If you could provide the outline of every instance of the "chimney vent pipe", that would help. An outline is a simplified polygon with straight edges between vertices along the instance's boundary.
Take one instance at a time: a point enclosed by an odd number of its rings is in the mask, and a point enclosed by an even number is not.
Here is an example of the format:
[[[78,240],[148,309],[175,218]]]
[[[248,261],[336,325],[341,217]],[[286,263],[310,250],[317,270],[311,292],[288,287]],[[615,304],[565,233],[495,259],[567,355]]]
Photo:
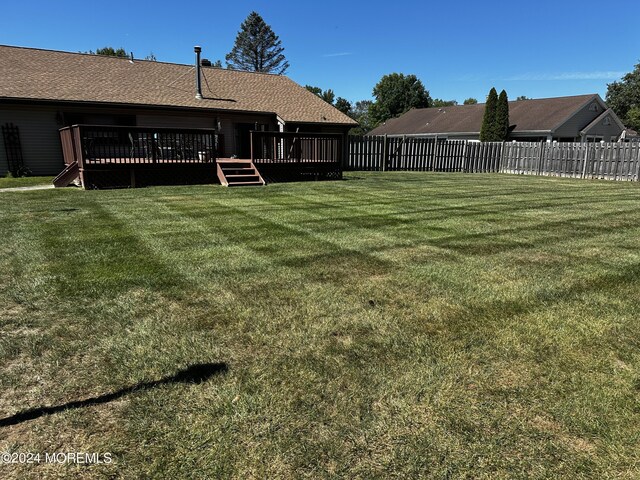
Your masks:
[[[203,99],[202,93],[201,84],[201,68],[200,55],[202,50],[200,46],[195,46],[194,51],[196,54],[196,92],[195,99]]]

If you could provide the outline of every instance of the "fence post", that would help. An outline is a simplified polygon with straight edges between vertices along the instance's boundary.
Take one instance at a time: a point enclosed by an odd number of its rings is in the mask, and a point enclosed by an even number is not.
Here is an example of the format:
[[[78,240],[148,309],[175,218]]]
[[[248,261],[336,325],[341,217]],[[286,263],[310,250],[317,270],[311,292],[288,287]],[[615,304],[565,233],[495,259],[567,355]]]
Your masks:
[[[637,153],[635,178],[636,181],[640,181],[640,143],[638,143]],[[631,154],[630,156],[630,163],[631,161]],[[633,181],[633,176],[632,179]]]
[[[399,170],[405,170],[406,156],[406,135],[403,134],[402,138],[402,142],[400,151],[401,153],[400,166]]]
[[[582,173],[581,177],[583,180],[586,176],[586,172],[588,159],[589,147],[589,143],[587,142],[583,142],[583,147],[584,145],[585,151],[583,157],[584,160]]]
[[[549,144],[543,140],[543,141],[540,142],[540,151],[538,159],[538,167],[536,175],[539,176],[541,175],[543,158],[545,145]]]
[[[388,139],[387,134],[384,134],[383,139],[383,149],[381,161],[381,169],[383,172],[386,171],[387,160],[388,154]]]
[[[468,173],[468,162],[469,164],[468,155],[468,140],[464,140],[463,153],[463,173]]]

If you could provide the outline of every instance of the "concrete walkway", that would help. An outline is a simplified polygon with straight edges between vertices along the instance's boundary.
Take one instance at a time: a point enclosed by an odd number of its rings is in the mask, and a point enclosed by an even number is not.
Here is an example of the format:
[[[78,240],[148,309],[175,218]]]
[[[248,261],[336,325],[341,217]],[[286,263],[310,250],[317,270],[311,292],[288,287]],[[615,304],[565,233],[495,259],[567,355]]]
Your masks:
[[[19,187],[1,188],[0,189],[0,193],[6,192],[19,191],[43,190],[47,189],[51,189],[55,188],[53,184],[47,184],[45,185],[39,185]]]

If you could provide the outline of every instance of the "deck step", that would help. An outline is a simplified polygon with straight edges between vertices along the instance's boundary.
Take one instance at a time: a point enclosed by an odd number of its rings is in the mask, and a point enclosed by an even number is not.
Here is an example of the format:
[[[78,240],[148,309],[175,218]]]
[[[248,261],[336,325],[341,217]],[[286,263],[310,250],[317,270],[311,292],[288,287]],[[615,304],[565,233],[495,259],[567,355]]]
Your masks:
[[[54,186],[57,188],[64,187],[68,186],[80,177],[80,171],[79,166],[77,162],[73,162],[68,165],[65,168],[53,181]]]
[[[252,181],[233,181],[228,182],[227,186],[231,187],[232,186],[250,186],[252,185],[257,186],[261,186],[265,185],[260,181],[256,180]]]
[[[249,159],[218,159],[216,160],[218,164],[235,164],[233,163],[242,164],[252,164],[252,161]]]
[[[220,183],[225,186],[253,186],[264,185],[265,183],[258,170],[250,159],[217,159],[217,173]]]
[[[225,177],[228,179],[235,179],[240,178],[240,179],[244,178],[245,179],[250,178],[254,178],[257,180],[259,176],[257,173],[249,174],[236,174],[230,175],[225,173]]]

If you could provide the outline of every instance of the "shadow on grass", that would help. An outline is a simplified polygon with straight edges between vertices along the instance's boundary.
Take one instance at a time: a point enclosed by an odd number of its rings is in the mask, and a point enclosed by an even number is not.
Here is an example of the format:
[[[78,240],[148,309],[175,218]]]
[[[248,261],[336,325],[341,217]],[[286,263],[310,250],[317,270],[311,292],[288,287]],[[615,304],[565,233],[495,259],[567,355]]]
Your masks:
[[[199,384],[204,382],[215,375],[222,374],[226,372],[228,368],[226,363],[206,363],[192,365],[185,369],[178,371],[175,375],[154,381],[140,383],[114,392],[83,400],[69,402],[61,405],[46,407],[40,407],[27,410],[18,413],[12,416],[0,419],[0,427],[4,427],[17,424],[55,413],[67,410],[80,408],[107,403],[140,390],[155,388],[162,385],[174,383],[188,383]]]

